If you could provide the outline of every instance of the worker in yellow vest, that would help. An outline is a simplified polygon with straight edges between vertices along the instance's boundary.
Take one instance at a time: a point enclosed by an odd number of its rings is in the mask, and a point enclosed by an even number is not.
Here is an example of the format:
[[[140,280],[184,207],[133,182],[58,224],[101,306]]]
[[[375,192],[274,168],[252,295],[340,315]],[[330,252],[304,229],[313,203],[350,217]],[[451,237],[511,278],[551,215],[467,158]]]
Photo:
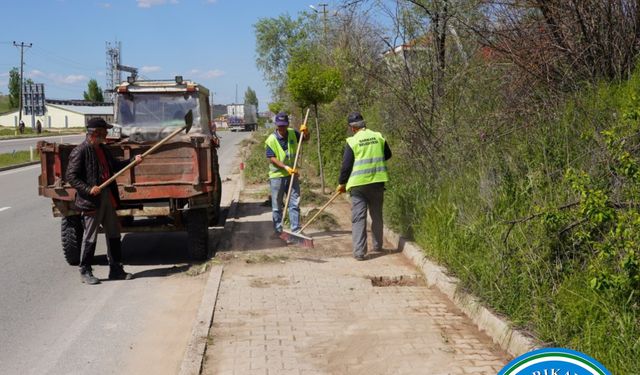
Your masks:
[[[365,260],[368,249],[366,228],[367,224],[367,210],[371,217],[372,241],[373,251],[383,251],[383,203],[385,184],[388,180],[387,166],[386,162],[392,155],[389,145],[379,132],[375,132],[366,128],[366,124],[360,112],[353,112],[348,117],[348,123],[353,136],[349,137],[345,146],[337,191],[350,193],[352,205],[352,235],[353,255],[356,260]]]
[[[293,181],[290,176],[295,175],[288,206],[290,226],[293,233],[300,230],[300,191],[299,180],[293,167],[299,142],[309,140],[308,130],[305,124],[301,125],[299,131],[289,128],[289,116],[282,111],[276,115],[275,120],[276,130],[265,140],[266,156],[269,161],[269,175],[271,195],[272,216],[274,231],[274,237],[279,237],[282,231],[283,199],[289,188],[289,184]]]

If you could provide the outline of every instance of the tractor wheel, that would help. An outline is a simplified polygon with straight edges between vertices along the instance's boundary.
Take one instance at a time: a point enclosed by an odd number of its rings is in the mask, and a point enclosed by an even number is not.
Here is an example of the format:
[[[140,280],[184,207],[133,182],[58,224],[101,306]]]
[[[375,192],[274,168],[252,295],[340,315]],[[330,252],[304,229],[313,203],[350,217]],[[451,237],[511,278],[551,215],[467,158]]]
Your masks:
[[[63,217],[61,221],[61,236],[63,252],[66,260],[69,265],[78,265],[80,262],[82,238],[83,236],[83,228],[80,215],[73,215],[71,216]]]
[[[223,224],[222,222],[220,205],[221,201],[221,194],[222,190],[221,183],[221,179],[219,175],[217,178],[217,183],[218,189],[215,194],[214,199],[213,205],[208,209],[209,226],[215,226]]]
[[[208,255],[208,226],[207,209],[193,209],[188,211],[187,218],[188,249],[190,257],[194,260],[201,261],[206,259]]]

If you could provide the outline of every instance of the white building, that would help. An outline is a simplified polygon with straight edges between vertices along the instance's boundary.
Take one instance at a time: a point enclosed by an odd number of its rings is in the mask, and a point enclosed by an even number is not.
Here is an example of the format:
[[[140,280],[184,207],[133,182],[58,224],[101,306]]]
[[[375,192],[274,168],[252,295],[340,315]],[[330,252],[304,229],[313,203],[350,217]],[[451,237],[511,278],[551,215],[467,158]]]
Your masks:
[[[85,127],[88,120],[95,117],[102,117],[108,122],[113,122],[113,105],[110,103],[97,103],[81,100],[46,100],[45,105],[45,115],[41,116],[33,116],[23,114],[22,118],[26,127],[34,127],[39,119],[43,129],[54,128],[58,128]],[[0,126],[13,127],[17,127],[18,123],[18,110],[0,115]]]

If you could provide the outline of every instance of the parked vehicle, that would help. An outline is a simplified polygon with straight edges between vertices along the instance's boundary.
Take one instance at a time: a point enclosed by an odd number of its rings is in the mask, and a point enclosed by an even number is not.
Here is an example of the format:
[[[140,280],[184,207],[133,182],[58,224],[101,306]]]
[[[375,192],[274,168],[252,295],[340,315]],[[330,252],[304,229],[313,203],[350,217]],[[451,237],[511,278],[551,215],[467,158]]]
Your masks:
[[[254,104],[231,104],[227,106],[227,120],[228,126],[231,131],[243,130],[248,131],[253,131],[257,129],[257,110]]]
[[[117,87],[117,95],[114,107],[115,115],[115,125],[108,135],[107,144],[112,154],[117,158],[128,159],[143,153],[178,127],[185,126],[185,114],[191,109],[193,116],[193,124],[188,134],[180,133],[147,157],[139,164],[116,179],[121,199],[121,205],[116,211],[122,222],[122,232],[188,231],[188,251],[193,259],[204,260],[209,254],[209,244],[208,227],[218,222],[220,214],[221,185],[217,152],[219,141],[210,127],[209,91],[202,85],[176,77],[175,81],[136,81],[123,83]],[[75,190],[64,180],[69,155],[76,144],[60,144],[41,141],[37,144],[41,159],[41,174],[39,178],[39,195],[50,198],[53,202],[53,215],[61,218],[62,249],[68,264],[78,264],[83,230],[79,215],[74,206]]]

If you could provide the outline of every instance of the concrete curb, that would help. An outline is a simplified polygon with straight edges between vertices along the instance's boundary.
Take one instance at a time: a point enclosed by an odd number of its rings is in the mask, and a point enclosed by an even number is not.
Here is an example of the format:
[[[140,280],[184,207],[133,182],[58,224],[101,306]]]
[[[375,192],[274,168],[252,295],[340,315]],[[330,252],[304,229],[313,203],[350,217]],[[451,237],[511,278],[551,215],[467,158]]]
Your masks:
[[[244,175],[242,170],[238,178],[229,208],[227,216],[224,227],[223,236],[220,242],[219,250],[228,250],[231,246],[231,239],[234,226],[237,219],[237,213],[239,202],[239,197],[240,193],[244,188]]]
[[[459,280],[453,277],[447,276],[444,268],[427,259],[422,250],[417,244],[406,240],[385,226],[384,233],[385,238],[393,244],[424,274],[428,286],[435,286],[443,293],[459,308],[483,331],[491,337],[493,341],[510,354],[516,357],[541,346],[533,340],[517,330],[511,327],[511,323],[495,314],[482,305],[477,298],[465,292],[458,290]]]
[[[223,265],[215,265],[211,268],[202,300],[200,305],[192,331],[191,337],[189,341],[181,365],[179,375],[196,375],[200,374],[204,358],[209,331],[213,317],[219,288],[223,271]]]
[[[207,340],[211,324],[213,319],[217,297],[222,275],[223,265],[214,265],[209,272],[209,276],[197,314],[193,329],[182,360],[180,371],[180,375],[199,375],[201,371],[207,344]],[[240,192],[244,185],[243,174],[241,173],[239,178],[235,185],[234,191],[227,216],[223,232],[222,237],[218,243],[218,250],[222,249],[226,249],[230,247],[231,235],[236,218]]]
[[[13,169],[17,169],[19,168],[33,165],[38,164],[40,163],[39,159],[38,161],[36,161],[24,163],[13,165],[2,167],[0,167],[0,172]]]

